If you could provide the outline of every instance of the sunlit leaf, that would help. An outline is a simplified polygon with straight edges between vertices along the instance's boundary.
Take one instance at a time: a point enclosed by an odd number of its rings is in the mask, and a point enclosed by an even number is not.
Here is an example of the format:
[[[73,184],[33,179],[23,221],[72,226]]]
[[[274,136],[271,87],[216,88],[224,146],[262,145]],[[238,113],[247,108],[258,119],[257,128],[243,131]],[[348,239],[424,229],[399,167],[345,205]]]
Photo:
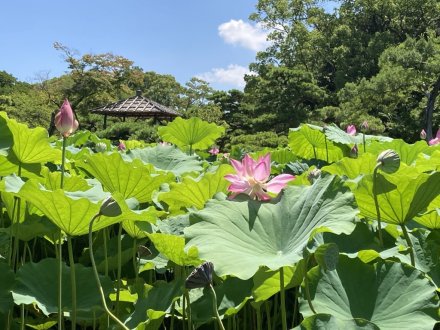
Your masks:
[[[298,128],[289,130],[289,145],[293,152],[298,156],[305,159],[318,159],[326,161],[333,162],[339,160],[349,153],[350,148],[343,145],[338,145],[327,139],[322,131],[322,128],[312,128],[308,125],[303,125]]]
[[[294,328],[296,330],[342,330],[346,329],[355,330],[380,330],[380,328],[373,323],[369,322],[366,320],[359,318],[346,320],[342,320],[330,314],[324,314],[320,313],[320,314],[313,315],[304,319],[298,327]]]
[[[152,234],[148,234],[148,236],[158,251],[167,258],[172,261],[176,264],[182,266],[193,265],[197,265],[201,263],[201,261],[198,257],[197,249],[194,247],[184,251],[185,243],[184,237],[174,235],[158,233],[154,233]]]
[[[158,127],[158,133],[162,140],[176,145],[181,148],[189,148],[190,150],[207,149],[224,133],[225,129],[224,127],[211,123],[206,122],[197,117],[193,117],[189,119],[185,119],[178,117],[166,126]]]
[[[397,152],[400,156],[401,162],[411,165],[417,158],[420,153],[430,153],[430,148],[425,141],[418,141],[413,144],[408,144],[402,140],[398,139],[388,142],[382,142],[376,141],[371,143],[368,148],[368,152],[378,155],[384,150],[391,149]]]
[[[214,195],[220,192],[226,193],[229,182],[223,178],[226,174],[233,173],[233,168],[229,165],[222,165],[213,173],[205,173],[202,177],[197,180],[190,177],[184,177],[182,182],[170,184],[170,190],[171,191],[159,194],[158,199],[167,203],[171,211],[177,211],[183,207],[189,208],[194,207],[198,209],[202,209],[208,200],[214,197]]]

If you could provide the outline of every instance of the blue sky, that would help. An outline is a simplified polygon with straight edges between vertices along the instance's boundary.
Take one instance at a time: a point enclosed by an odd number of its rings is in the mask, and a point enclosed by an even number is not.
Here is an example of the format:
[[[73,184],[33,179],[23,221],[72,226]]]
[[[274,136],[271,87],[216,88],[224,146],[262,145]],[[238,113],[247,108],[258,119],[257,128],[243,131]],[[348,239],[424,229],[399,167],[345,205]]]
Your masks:
[[[88,53],[98,54],[108,52],[126,57],[145,70],[174,75],[182,85],[192,77],[197,76],[209,81],[214,88],[221,89],[239,88],[243,87],[242,78],[250,62],[254,61],[256,52],[266,46],[265,32],[247,19],[254,10],[257,0],[128,0],[121,1],[111,0],[78,0],[74,1],[58,0],[16,0],[3,2],[1,7],[2,13],[0,21],[0,70],[4,70],[23,81],[35,82],[39,76],[58,76],[69,71],[60,53],[52,47],[55,41],[77,51],[81,55]]]

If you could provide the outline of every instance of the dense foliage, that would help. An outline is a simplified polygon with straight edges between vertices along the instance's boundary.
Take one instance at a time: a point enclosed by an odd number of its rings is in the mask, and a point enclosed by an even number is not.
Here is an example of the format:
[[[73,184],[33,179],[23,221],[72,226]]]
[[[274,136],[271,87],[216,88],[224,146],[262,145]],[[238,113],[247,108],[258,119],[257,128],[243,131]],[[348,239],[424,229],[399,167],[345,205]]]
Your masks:
[[[125,141],[125,148],[117,148],[88,131],[67,132],[62,139],[50,138],[42,127],[30,128],[0,112],[0,254],[0,323],[2,328],[70,329],[75,324],[82,327],[140,329],[212,329],[214,325],[231,329],[380,329],[433,329],[439,320],[440,250],[440,143],[430,146],[424,141],[408,144],[399,139],[356,133],[352,126],[347,133],[332,125],[325,127],[303,125],[289,131],[288,147],[267,149],[251,155],[258,161],[237,153],[234,160],[212,148],[211,155],[206,150],[225,132],[223,127],[194,118],[171,123],[159,130],[158,134],[163,141],[176,143],[179,147],[168,143],[146,145],[140,141]],[[254,194],[249,187],[268,190]]]

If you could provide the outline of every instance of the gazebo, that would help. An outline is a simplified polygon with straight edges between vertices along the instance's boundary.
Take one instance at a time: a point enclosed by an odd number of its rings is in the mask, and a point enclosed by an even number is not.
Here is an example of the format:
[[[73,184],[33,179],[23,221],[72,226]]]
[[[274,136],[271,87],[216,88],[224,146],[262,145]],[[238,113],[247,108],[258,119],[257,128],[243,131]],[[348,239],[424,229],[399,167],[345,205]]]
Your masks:
[[[104,115],[104,130],[107,126],[107,116],[121,117],[124,122],[127,117],[146,118],[153,118],[156,120],[171,120],[179,115],[176,111],[169,108],[147,98],[143,97],[141,91],[137,89],[136,95],[127,99],[118,101],[98,108],[92,109],[90,113]]]

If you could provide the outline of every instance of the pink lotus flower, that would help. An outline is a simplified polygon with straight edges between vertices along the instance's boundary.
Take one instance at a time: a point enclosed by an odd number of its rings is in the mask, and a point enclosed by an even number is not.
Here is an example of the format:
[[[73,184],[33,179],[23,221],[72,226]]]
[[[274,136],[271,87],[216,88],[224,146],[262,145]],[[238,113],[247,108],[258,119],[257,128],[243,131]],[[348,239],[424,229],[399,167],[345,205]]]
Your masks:
[[[231,196],[232,198],[241,193],[247,194],[253,199],[266,200],[270,200],[271,196],[267,193],[269,192],[277,194],[285,187],[287,183],[295,178],[293,175],[283,174],[277,176],[269,180],[271,167],[270,155],[269,153],[255,161],[249,155],[245,155],[244,159],[240,162],[231,158],[231,163],[238,174],[229,174],[224,177],[232,184],[228,187],[228,191],[234,192]]]
[[[427,136],[426,132],[423,128],[422,131],[420,133],[420,139],[425,140]]]
[[[349,125],[346,130],[347,134],[352,135],[354,136],[356,133],[356,129],[355,125]]]
[[[357,145],[358,144],[355,144],[350,151],[350,157],[353,158],[357,158],[358,156],[358,150],[359,152]]]
[[[78,129],[78,122],[75,118],[73,111],[69,102],[66,98],[61,107],[59,112],[55,116],[55,125],[57,129],[63,137],[67,137]]]
[[[118,146],[118,150],[121,151],[125,151],[126,149],[126,147],[123,141],[120,141],[119,145]]]
[[[219,153],[219,149],[216,147],[212,147],[208,152],[212,155],[218,155]]]
[[[429,143],[429,145],[435,145],[440,144],[440,130],[439,128],[436,134],[436,137],[435,138],[430,140]]]

